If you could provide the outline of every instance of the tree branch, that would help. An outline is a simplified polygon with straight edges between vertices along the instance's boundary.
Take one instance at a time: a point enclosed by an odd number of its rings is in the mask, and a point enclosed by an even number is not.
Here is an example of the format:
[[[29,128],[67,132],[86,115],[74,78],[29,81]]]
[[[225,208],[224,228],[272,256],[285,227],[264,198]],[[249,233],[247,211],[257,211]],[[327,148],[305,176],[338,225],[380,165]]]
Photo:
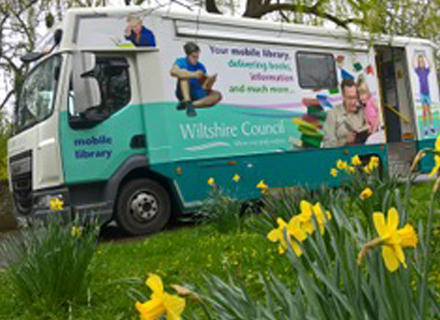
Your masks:
[[[291,21],[288,16],[284,13],[285,12],[281,10],[280,12],[279,10],[279,12],[281,16],[284,20],[285,22],[290,23]]]
[[[15,71],[13,72],[18,72],[20,71],[20,67],[19,67],[14,63],[13,59],[7,56],[3,55],[1,57],[0,55],[0,60],[2,59],[6,60],[6,61],[10,67]]]
[[[3,109],[9,100],[13,95],[15,92],[15,90],[13,89],[8,92],[0,105],[0,112]]]
[[[250,11],[251,15],[246,15],[246,11],[244,16],[255,18],[260,18],[265,15],[273,12],[280,11],[286,11],[299,12],[314,15],[325,19],[331,21],[337,25],[345,29],[349,29],[348,25],[352,23],[360,23],[362,19],[352,18],[343,20],[329,13],[320,11],[318,7],[322,4],[322,0],[320,0],[313,6],[301,6],[290,3],[277,3],[271,4],[267,6],[260,6],[258,10],[251,12]]]
[[[29,42],[29,47],[33,49],[34,47],[34,40],[35,40],[27,24],[22,20],[20,16],[22,14],[18,13],[12,12],[14,16],[17,20],[21,26],[22,29],[26,35]]]

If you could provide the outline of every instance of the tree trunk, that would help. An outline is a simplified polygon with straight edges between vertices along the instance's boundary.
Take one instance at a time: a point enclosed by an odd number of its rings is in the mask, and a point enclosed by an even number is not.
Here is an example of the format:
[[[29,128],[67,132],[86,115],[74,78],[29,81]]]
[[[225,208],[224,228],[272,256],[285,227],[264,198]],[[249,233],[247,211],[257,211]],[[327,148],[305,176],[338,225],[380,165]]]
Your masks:
[[[258,19],[262,17],[263,13],[264,5],[260,0],[247,0],[246,7],[245,11],[243,15],[245,17],[254,18]]]
[[[222,13],[218,8],[216,3],[215,0],[206,0],[206,8],[207,12],[215,14],[222,14]]]

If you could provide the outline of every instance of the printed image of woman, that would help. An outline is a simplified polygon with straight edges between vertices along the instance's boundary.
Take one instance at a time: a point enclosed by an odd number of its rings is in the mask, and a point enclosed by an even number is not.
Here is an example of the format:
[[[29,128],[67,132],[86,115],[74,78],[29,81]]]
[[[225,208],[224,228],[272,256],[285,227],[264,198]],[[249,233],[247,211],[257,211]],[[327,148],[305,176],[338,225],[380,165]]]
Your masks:
[[[357,84],[360,104],[363,106],[363,110],[364,116],[368,125],[370,134],[375,133],[379,128],[379,117],[377,105],[376,101],[370,91],[368,84],[364,78],[360,77]]]

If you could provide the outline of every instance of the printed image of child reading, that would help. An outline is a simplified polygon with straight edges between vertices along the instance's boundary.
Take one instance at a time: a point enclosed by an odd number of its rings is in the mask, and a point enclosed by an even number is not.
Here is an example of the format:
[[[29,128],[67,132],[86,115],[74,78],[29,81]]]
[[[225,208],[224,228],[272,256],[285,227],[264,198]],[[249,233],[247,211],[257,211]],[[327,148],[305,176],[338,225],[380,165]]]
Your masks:
[[[127,18],[127,25],[124,31],[124,38],[132,42],[134,46],[139,47],[156,47],[156,42],[155,37],[152,31],[148,29],[143,25],[142,18],[136,15],[129,15]]]
[[[195,108],[204,108],[213,106],[222,100],[222,96],[219,92],[212,89],[217,78],[217,74],[208,75],[205,65],[199,61],[200,55],[200,48],[193,42],[187,42],[184,46],[185,57],[179,58],[175,61],[170,72],[171,76],[177,78],[176,91],[176,96],[179,101],[177,108],[177,110],[186,110],[187,117],[193,117],[197,115]]]
[[[417,75],[419,80],[420,98],[421,103],[422,107],[422,120],[424,129],[423,134],[426,135],[432,134],[436,134],[436,130],[433,126],[433,118],[430,106],[431,106],[431,102],[429,84],[429,79],[430,67],[428,58],[421,54],[417,54],[413,56],[413,62],[414,70]],[[428,127],[427,120],[429,120],[429,125]]]
[[[358,88],[359,101],[363,107],[363,111],[365,119],[368,125],[370,134],[375,133],[379,128],[379,117],[377,105],[375,100],[371,93],[367,82],[362,78],[363,77],[359,78],[357,86]]]

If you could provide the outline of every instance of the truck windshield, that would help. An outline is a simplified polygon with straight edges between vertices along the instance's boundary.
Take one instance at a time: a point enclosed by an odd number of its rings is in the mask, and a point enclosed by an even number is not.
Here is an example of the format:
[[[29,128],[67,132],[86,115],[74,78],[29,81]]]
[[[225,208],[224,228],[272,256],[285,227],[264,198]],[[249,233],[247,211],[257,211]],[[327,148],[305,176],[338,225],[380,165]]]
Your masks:
[[[31,72],[27,77],[23,85],[21,93],[19,97],[16,111],[15,124],[15,133],[20,132],[46,119],[51,115],[56,95],[56,90],[60,68],[62,60],[61,56],[57,55],[44,61],[35,68]]]

